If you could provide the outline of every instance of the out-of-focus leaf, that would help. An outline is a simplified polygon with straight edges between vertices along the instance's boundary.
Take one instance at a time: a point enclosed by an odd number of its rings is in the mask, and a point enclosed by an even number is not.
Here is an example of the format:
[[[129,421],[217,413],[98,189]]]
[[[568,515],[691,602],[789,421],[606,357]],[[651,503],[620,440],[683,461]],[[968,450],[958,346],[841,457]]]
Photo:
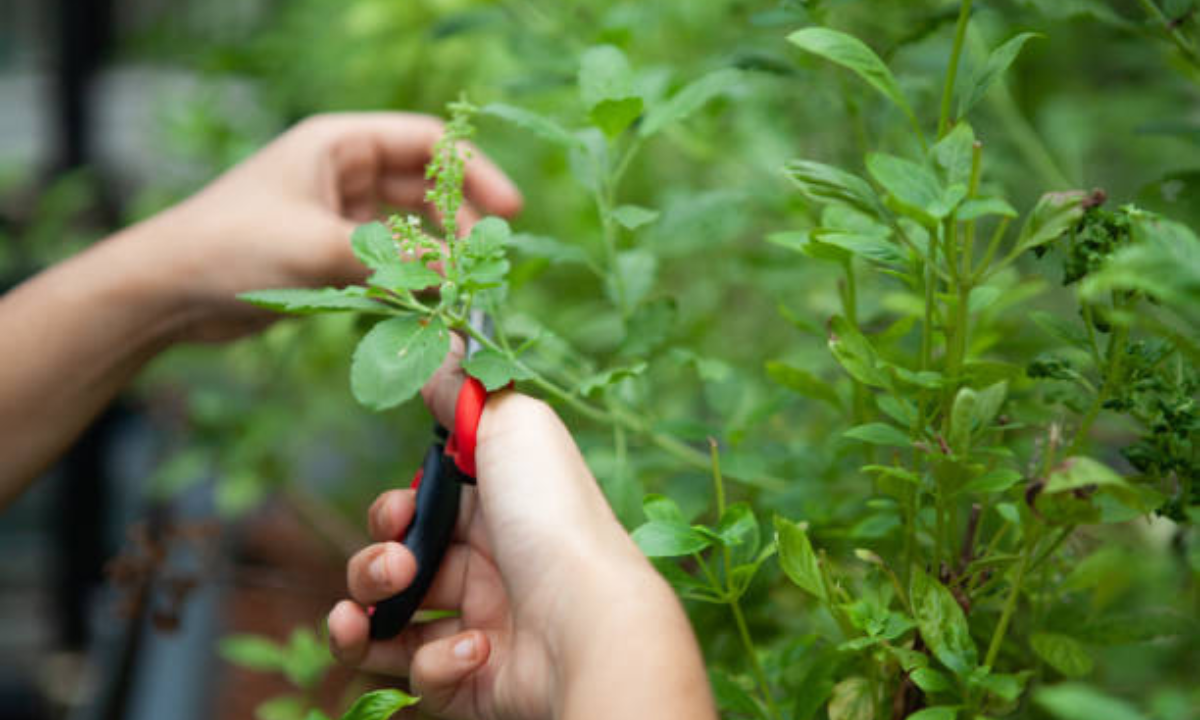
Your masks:
[[[1106,695],[1087,685],[1080,683],[1064,683],[1039,688],[1033,692],[1033,701],[1044,710],[1059,720],[1146,720],[1146,717],[1127,701]]]
[[[1046,632],[1033,633],[1030,644],[1035,653],[1045,662],[1063,675],[1074,678],[1088,675],[1092,670],[1094,663],[1084,647],[1075,639],[1063,634]]]
[[[743,78],[742,72],[732,69],[721,69],[704,76],[684,87],[665,102],[651,107],[637,132],[643,137],[648,137],[675,123],[682,121],[714,98],[737,86]]]
[[[558,145],[569,148],[582,146],[579,138],[552,120],[529,110],[501,103],[493,103],[482,108],[481,112],[507,121],[544,139]]]
[[[1003,75],[1015,60],[1026,42],[1032,39],[1045,37],[1036,33],[1020,33],[992,51],[985,62],[974,75],[964,91],[959,92],[958,117],[965,117],[984,97],[993,84]]]
[[[362,696],[342,715],[340,720],[387,720],[402,709],[417,703],[421,699],[394,689],[372,691]]]

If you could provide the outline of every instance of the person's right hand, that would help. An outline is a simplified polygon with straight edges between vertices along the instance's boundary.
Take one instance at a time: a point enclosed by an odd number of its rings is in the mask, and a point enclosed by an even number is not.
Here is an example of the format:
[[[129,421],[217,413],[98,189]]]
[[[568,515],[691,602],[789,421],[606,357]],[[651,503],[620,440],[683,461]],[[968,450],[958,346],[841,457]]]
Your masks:
[[[349,599],[338,604],[328,617],[332,649],[342,661],[376,672],[408,677],[424,712],[452,718],[716,718],[703,665],[691,628],[674,594],[639,551],[613,515],[565,426],[547,404],[512,391],[491,396],[480,421],[476,453],[478,489],[465,488],[455,536],[423,607],[457,611],[458,617],[411,625],[394,640],[369,641],[367,607],[406,588],[416,573],[414,556],[398,542],[414,515],[414,491],[392,490],[382,494],[369,510],[369,528],[375,543],[354,556],[348,566]],[[453,427],[453,401],[463,380],[456,361],[446,364],[426,390],[425,397],[444,426]]]

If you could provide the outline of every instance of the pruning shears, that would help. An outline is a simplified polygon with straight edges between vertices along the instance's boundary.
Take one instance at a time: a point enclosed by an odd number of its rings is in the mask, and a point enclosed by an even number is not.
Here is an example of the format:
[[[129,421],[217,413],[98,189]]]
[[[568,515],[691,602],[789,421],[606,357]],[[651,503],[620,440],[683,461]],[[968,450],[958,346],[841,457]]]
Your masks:
[[[416,558],[417,572],[410,586],[400,593],[377,603],[370,611],[370,637],[377,640],[393,638],[404,629],[426,596],[440,567],[452,537],[459,513],[461,485],[476,483],[474,455],[476,431],[488,392],[478,380],[468,377],[461,388],[457,399],[453,433],[435,422],[434,440],[426,451],[422,466],[417,470],[411,485],[416,492],[415,514],[401,541]],[[471,326],[482,335],[491,336],[490,318],[481,310],[471,310]],[[469,337],[466,350],[467,358],[479,350],[479,342]]]

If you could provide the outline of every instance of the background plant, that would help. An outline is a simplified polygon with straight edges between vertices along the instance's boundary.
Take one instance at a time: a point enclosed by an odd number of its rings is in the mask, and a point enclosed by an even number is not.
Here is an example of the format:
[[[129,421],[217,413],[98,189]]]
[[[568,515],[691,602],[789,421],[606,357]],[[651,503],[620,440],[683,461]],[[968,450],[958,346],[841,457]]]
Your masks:
[[[617,511],[686,599],[727,717],[898,717],[919,710],[936,716],[1187,717],[1196,699],[1186,670],[1195,660],[1194,421],[1196,170],[1194,19],[1191,2],[835,2],[692,3],[291,1],[264,27],[217,42],[207,67],[263,81],[255,120],[208,102],[181,114],[176,128],[185,148],[231,163],[278,124],[317,110],[388,106],[438,111],[463,88],[479,109],[477,142],[511,171],[531,202],[506,243],[506,290],[487,288],[514,357],[561,393],[521,381],[561,405]],[[280,325],[261,341],[222,355],[176,355],[147,384],[187,388],[190,430],[164,478],[173,488],[212,472],[231,513],[278,492],[309,514],[324,536],[350,549],[361,509],[386,478],[405,479],[426,438],[428,417],[419,407],[373,416],[353,407],[351,351],[368,326],[346,313]],[[699,100],[689,116],[656,128],[650,120],[688,90]],[[141,52],[183,54],[189,43],[148,41]],[[461,307],[418,294],[413,299],[455,315]],[[1175,520],[1128,520],[1151,510]]]

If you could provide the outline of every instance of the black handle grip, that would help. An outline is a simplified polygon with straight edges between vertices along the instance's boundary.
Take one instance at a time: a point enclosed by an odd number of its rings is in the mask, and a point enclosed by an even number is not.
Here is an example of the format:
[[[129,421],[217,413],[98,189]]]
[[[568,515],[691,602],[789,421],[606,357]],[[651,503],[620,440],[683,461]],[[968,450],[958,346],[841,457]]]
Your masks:
[[[393,638],[405,627],[424,599],[438,571],[452,536],[459,510],[461,474],[452,461],[444,455],[444,445],[439,442],[431,445],[425,456],[421,480],[417,490],[415,515],[402,542],[416,558],[417,572],[412,584],[402,592],[377,604],[370,620],[370,637],[376,640]]]

